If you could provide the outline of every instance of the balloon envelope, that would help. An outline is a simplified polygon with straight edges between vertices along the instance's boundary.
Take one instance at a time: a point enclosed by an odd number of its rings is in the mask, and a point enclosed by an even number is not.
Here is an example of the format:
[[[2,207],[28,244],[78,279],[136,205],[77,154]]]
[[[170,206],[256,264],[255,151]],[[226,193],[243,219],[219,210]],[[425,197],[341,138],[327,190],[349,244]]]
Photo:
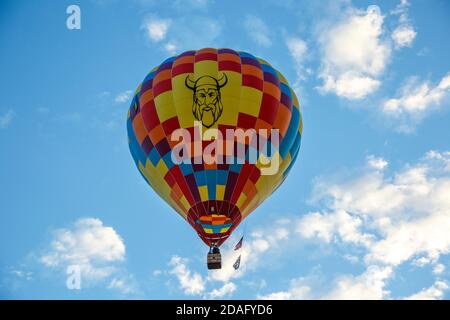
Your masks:
[[[128,112],[127,123],[129,147],[137,168],[150,186],[182,217],[192,226],[207,245],[221,245],[234,229],[271,194],[279,187],[286,177],[298,155],[302,132],[302,119],[296,95],[281,73],[273,68],[269,63],[248,53],[225,49],[206,48],[195,51],[188,51],[166,60],[150,72],[136,90]]]

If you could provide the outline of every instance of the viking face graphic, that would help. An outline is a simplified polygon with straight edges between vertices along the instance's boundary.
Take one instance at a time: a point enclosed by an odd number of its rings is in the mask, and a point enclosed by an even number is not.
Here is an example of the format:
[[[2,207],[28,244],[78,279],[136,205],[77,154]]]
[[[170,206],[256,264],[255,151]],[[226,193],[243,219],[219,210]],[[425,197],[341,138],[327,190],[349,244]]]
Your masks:
[[[199,78],[194,82],[187,75],[185,82],[186,86],[193,91],[193,104],[192,111],[195,118],[202,123],[205,127],[210,128],[219,118],[223,110],[223,106],[221,102],[220,89],[227,84],[227,77],[225,72],[220,79],[216,79],[210,76],[203,76]]]

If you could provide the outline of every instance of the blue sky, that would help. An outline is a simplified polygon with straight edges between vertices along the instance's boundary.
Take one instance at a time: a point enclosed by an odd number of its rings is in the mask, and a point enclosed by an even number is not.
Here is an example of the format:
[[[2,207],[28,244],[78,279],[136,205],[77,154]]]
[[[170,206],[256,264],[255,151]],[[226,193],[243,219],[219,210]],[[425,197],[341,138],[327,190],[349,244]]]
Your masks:
[[[89,1],[2,1],[0,8],[0,147],[0,298],[146,298],[150,299],[267,298],[296,299],[349,298],[389,299],[418,298],[450,298],[449,254],[450,248],[450,153],[449,137],[450,55],[450,4],[446,1],[264,1],[212,1],[93,0]],[[188,225],[144,183],[129,154],[125,124],[131,93],[149,70],[171,55],[204,47],[225,47],[247,51],[266,60],[283,73],[296,90],[304,117],[304,131],[300,155],[286,182],[238,228],[222,249],[225,266],[220,272],[207,272],[205,264],[206,247]],[[80,265],[83,285],[79,291],[66,288],[67,266]],[[81,8],[81,30],[68,30],[66,8],[73,3]],[[241,235],[245,234],[241,268],[236,272],[231,267],[237,254],[230,249]],[[177,237],[167,237],[161,230],[171,229]]]

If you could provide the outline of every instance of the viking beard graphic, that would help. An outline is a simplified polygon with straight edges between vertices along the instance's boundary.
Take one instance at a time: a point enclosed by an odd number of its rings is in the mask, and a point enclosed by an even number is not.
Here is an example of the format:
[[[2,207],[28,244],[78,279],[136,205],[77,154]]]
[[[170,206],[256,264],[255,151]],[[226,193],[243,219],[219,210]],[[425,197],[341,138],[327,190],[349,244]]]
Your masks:
[[[223,106],[221,100],[220,90],[227,82],[227,77],[224,73],[221,78],[218,80],[210,76],[203,76],[199,78],[194,82],[187,76],[185,80],[185,84],[189,89],[193,90],[193,104],[192,111],[195,119],[201,122],[205,127],[209,128],[214,124],[215,124],[221,115],[223,110]]]
[[[194,117],[199,121],[201,121],[204,126],[208,128],[212,126],[219,118],[223,110],[223,106],[220,100],[220,94],[217,89],[212,87],[208,88],[205,87],[197,90],[194,97],[193,110]]]

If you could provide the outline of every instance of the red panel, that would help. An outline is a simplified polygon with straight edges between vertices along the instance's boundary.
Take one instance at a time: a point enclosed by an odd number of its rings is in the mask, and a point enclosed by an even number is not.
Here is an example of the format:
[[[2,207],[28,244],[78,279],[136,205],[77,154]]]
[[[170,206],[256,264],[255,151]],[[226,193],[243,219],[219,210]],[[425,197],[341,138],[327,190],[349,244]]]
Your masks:
[[[241,73],[241,66],[239,63],[232,61],[219,61],[219,70],[222,71],[234,71],[238,73]]]
[[[238,116],[238,121],[237,126],[245,130],[251,128],[255,128],[257,118],[253,116],[243,113],[239,113]]]
[[[251,87],[261,91],[263,90],[263,80],[254,76],[250,75],[247,75],[243,74],[242,81],[242,85],[245,86]]]
[[[159,94],[172,90],[172,84],[171,79],[167,79],[157,83],[153,88],[153,92],[155,99]]]
[[[231,201],[234,205],[236,203],[245,185],[246,181],[247,181],[252,169],[255,165],[253,164],[244,164],[241,170],[237,181],[234,189],[232,199],[231,197]]]
[[[194,71],[194,67],[193,63],[186,63],[175,66],[172,70],[172,77],[174,77],[181,74],[189,73],[193,73]]]
[[[217,61],[217,54],[215,53],[200,53],[195,56],[195,62],[203,61],[208,60]]]
[[[275,121],[279,103],[279,101],[271,95],[264,93],[260,109],[259,118],[263,120],[272,125]]]
[[[154,100],[150,100],[150,101],[145,104],[145,105],[141,107],[141,112],[145,127],[146,127],[149,132],[158,125],[160,124],[159,118],[157,114],[156,109],[154,102]]]
[[[177,117],[174,117],[164,121],[162,125],[165,133],[169,140],[170,140],[170,137],[173,131],[179,128],[180,128],[179,122]]]

